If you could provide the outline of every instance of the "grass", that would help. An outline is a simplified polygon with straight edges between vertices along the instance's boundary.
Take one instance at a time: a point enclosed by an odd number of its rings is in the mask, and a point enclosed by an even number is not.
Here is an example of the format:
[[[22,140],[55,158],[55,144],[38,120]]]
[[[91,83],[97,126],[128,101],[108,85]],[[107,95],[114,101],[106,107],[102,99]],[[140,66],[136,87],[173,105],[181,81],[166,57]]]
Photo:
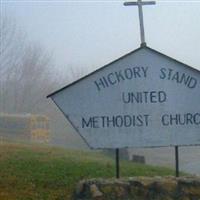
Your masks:
[[[0,144],[0,200],[62,200],[71,199],[76,184],[80,179],[102,177],[109,178],[115,176],[115,165],[114,160],[106,156],[99,152],[79,151],[37,145],[15,144],[7,144]],[[154,167],[140,164],[136,164],[126,161],[122,161],[120,164],[121,172],[121,176],[125,177],[132,176],[159,176],[174,175],[174,171],[167,168],[159,167]]]

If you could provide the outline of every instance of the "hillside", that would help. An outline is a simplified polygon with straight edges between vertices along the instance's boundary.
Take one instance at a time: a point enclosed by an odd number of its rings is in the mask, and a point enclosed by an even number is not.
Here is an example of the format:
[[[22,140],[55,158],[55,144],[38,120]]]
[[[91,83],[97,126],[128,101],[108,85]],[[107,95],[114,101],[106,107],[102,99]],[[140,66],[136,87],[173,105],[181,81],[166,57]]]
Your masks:
[[[70,199],[75,187],[75,185],[79,180],[87,178],[108,177],[115,177],[115,161],[99,152],[81,151],[69,150],[58,148],[38,145],[22,144],[13,144],[0,144],[0,200],[59,200]],[[148,165],[135,164],[124,161],[120,163],[121,171],[121,176],[125,177],[132,176],[158,176],[173,175],[174,171],[166,168],[147,166]]]

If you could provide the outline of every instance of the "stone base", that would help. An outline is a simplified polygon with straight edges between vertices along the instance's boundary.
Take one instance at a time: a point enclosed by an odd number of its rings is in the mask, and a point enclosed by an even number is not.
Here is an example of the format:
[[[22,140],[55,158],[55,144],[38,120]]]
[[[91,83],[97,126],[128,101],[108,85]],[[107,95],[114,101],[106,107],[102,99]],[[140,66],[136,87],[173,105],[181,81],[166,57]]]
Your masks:
[[[135,178],[119,179],[120,180],[114,179],[93,179],[80,181],[77,186],[76,191],[74,196],[74,200],[200,200],[200,177],[183,177],[179,178],[171,177],[155,177],[151,178],[147,177],[133,177]]]

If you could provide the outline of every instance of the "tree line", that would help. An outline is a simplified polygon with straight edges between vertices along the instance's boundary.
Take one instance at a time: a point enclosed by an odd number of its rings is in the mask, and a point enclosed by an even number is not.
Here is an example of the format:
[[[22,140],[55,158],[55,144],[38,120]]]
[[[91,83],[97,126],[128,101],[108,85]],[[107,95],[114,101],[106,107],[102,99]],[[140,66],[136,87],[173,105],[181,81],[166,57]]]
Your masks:
[[[19,29],[14,21],[8,18],[2,18],[0,25],[0,42],[1,40],[0,49],[0,113],[35,113],[43,111],[45,98],[49,91],[51,91],[54,83],[55,83],[55,78],[53,75],[53,64],[52,57],[40,44],[29,41],[25,33]]]

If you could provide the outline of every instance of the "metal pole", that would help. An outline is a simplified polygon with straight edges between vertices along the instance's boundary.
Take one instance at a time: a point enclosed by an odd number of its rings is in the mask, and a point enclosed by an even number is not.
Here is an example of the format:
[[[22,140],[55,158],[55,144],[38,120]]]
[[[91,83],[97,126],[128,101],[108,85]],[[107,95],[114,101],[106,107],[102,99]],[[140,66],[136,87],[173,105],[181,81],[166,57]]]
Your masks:
[[[119,150],[117,147],[116,152],[116,178],[118,179],[120,175],[119,174]]]
[[[178,146],[175,146],[175,155],[176,169],[176,177],[179,177],[179,155]]]

